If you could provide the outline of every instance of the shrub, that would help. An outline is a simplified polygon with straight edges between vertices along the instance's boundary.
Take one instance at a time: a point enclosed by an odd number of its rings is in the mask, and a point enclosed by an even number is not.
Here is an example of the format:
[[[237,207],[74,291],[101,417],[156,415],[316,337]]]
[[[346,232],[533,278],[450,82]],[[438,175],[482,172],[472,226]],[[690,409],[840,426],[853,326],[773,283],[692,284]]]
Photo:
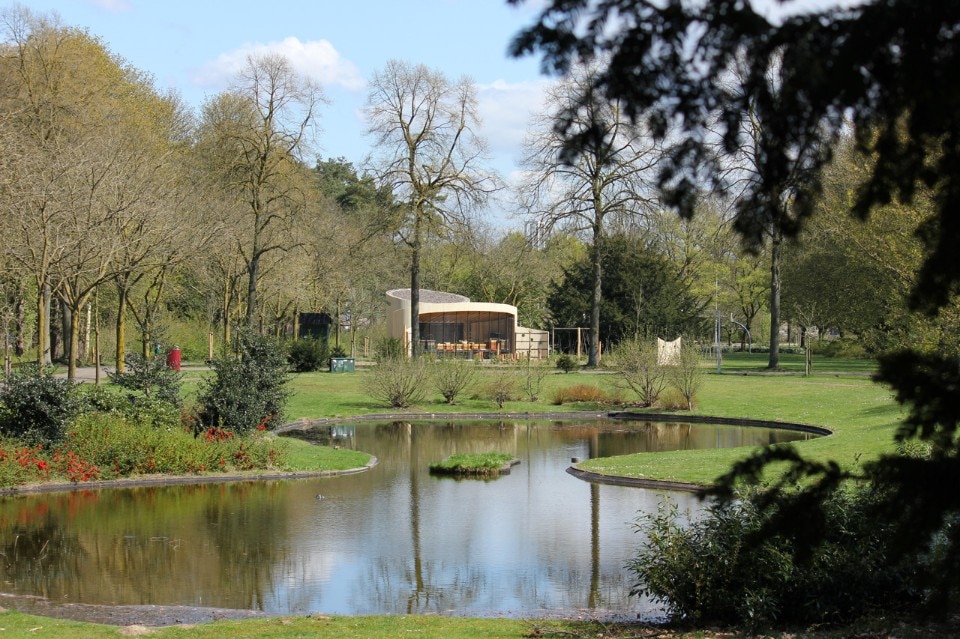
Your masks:
[[[343,358],[348,357],[348,353],[343,347],[338,345],[333,347],[330,351],[330,358]]]
[[[519,371],[519,376],[522,387],[528,401],[533,402],[537,401],[542,390],[543,382],[549,371],[544,362],[528,358],[518,363]]]
[[[84,469],[96,468],[97,476],[104,479],[151,473],[182,474],[275,468],[282,465],[286,452],[285,442],[274,437],[266,437],[257,432],[242,436],[216,426],[204,431],[197,437],[180,428],[166,429],[145,429],[120,416],[88,414],[79,419],[58,453],[58,468],[72,465],[74,476]]]
[[[797,555],[795,542],[786,535],[760,535],[773,516],[760,507],[764,496],[753,493],[741,501],[710,504],[703,518],[684,526],[674,505],[662,506],[657,514],[643,515],[636,525],[648,540],[628,567],[638,578],[630,594],[649,596],[665,605],[672,617],[696,624],[720,622],[756,629],[774,624],[815,624],[845,620],[871,609],[893,609],[915,601],[921,590],[915,579],[916,572],[908,561],[892,565],[889,559],[889,531],[872,516],[880,494],[872,488],[853,493],[837,493],[829,498],[823,522],[824,542],[810,550],[809,556]]]
[[[409,359],[404,357],[380,359],[363,378],[363,386],[366,393],[375,399],[383,402],[394,408],[405,408],[423,401],[429,378],[426,361],[422,358]]]
[[[477,365],[472,361],[460,358],[452,358],[437,361],[432,368],[432,377],[435,389],[441,394],[448,404],[454,404],[458,396],[474,384],[477,376]]]
[[[303,338],[292,342],[289,348],[288,359],[291,370],[296,373],[311,372],[319,370],[325,366],[330,355],[325,342],[317,339],[309,338]]]
[[[584,384],[579,384],[571,386],[555,389],[553,396],[553,404],[560,405],[566,402],[590,402],[599,403],[605,401],[605,395],[602,389],[595,386]]]
[[[161,438],[159,432],[139,427],[121,415],[108,415],[89,413],[78,419],[62,448],[58,453],[62,464],[73,465],[76,469],[81,466],[80,461],[103,470],[103,479],[110,479],[145,472],[144,462],[159,445]]]
[[[147,398],[153,398],[180,407],[180,389],[182,381],[182,374],[168,367],[164,359],[160,357],[146,358],[140,353],[128,353],[125,360],[126,364],[124,372],[107,372],[111,382],[125,389],[135,391]]]
[[[82,412],[97,412],[107,414],[124,414],[131,404],[130,399],[114,389],[108,389],[106,385],[98,385],[84,384],[78,386],[82,404]]]
[[[261,426],[272,428],[282,423],[285,403],[289,394],[285,387],[288,380],[286,356],[276,340],[244,331],[237,334],[236,343],[236,357],[227,356],[216,359],[213,363],[214,375],[201,383],[198,399],[198,419],[201,426],[215,426],[245,434]]]
[[[3,406],[3,412],[0,416],[0,434],[17,438],[28,444],[54,445],[62,440],[68,425],[82,409],[82,401],[77,391],[77,385],[68,380],[55,378],[51,371],[33,364],[28,364],[20,367],[8,377],[0,392],[0,400]]]
[[[657,404],[659,408],[666,410],[686,410],[688,406],[688,401],[683,397],[679,391],[672,387],[667,387],[659,396]]]
[[[635,340],[627,340],[620,343],[612,355],[611,359],[618,374],[619,382],[635,393],[643,406],[650,406],[656,403],[666,384],[666,373],[664,367],[658,363],[658,348],[655,342]]]
[[[78,388],[82,401],[83,413],[90,412],[108,415],[121,415],[140,427],[173,428],[182,426],[184,409],[153,396],[123,395],[100,386],[82,385]]]
[[[51,465],[46,456],[42,445],[26,446],[18,440],[2,438],[0,442],[0,487],[10,487],[48,479],[51,471]]]
[[[562,354],[556,358],[555,366],[564,373],[570,373],[578,368],[578,363],[576,359],[569,355],[565,354]]]
[[[827,357],[854,358],[864,358],[868,357],[867,349],[865,344],[859,340],[848,338],[840,338],[833,340],[816,340],[811,343],[811,349],[815,354]]]
[[[516,375],[514,371],[509,368],[501,368],[495,374],[492,381],[487,384],[486,389],[486,395],[496,403],[498,408],[501,410],[506,402],[514,399],[516,383]]]
[[[513,460],[513,456],[508,454],[496,452],[488,452],[484,453],[463,453],[455,454],[440,462],[430,464],[429,469],[431,473],[453,475],[476,475],[480,476],[501,474],[503,468]]]
[[[701,365],[702,361],[702,354],[698,345],[694,342],[684,340],[679,351],[679,356],[667,369],[667,378],[671,387],[677,391],[684,400],[683,409],[693,410],[693,401],[703,382],[705,370]]]

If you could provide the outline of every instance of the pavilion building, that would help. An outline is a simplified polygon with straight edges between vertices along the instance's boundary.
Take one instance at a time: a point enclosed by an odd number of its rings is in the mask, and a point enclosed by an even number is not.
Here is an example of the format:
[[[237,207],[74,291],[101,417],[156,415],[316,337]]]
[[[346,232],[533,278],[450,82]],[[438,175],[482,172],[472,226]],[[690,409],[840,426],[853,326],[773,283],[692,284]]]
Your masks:
[[[450,355],[489,359],[546,359],[549,355],[549,335],[547,331],[522,327],[517,324],[517,307],[508,304],[471,302],[469,298],[461,295],[424,289],[420,289],[419,310],[419,332],[421,352],[434,353],[438,356]],[[411,353],[411,288],[390,290],[386,294],[389,304],[387,319],[388,337],[400,339],[406,352]]]

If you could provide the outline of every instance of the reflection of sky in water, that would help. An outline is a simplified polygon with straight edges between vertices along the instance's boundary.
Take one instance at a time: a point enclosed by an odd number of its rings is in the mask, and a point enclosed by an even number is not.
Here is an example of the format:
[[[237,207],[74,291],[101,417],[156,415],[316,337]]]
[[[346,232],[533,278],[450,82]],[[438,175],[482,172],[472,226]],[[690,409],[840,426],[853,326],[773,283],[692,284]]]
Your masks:
[[[340,427],[338,442],[376,454],[381,464],[367,472],[344,477],[240,484],[100,491],[82,501],[78,494],[40,495],[0,501],[0,523],[6,551],[16,541],[22,561],[6,568],[4,590],[82,603],[133,604],[181,604],[260,609],[272,613],[392,614],[397,613],[498,614],[523,615],[577,610],[643,612],[651,609],[628,595],[633,576],[624,569],[642,539],[631,524],[639,511],[655,512],[664,494],[656,491],[586,483],[565,473],[571,459],[673,447],[689,448],[720,444],[754,445],[771,440],[763,429],[630,424],[594,428],[570,424],[481,422],[469,426],[427,422],[415,426],[359,424],[354,428]],[[506,451],[522,461],[510,474],[491,481],[431,477],[427,466],[455,452]],[[697,509],[697,499],[690,494],[672,494],[682,509]],[[47,541],[43,562],[29,559]],[[42,512],[42,518],[23,515]]]

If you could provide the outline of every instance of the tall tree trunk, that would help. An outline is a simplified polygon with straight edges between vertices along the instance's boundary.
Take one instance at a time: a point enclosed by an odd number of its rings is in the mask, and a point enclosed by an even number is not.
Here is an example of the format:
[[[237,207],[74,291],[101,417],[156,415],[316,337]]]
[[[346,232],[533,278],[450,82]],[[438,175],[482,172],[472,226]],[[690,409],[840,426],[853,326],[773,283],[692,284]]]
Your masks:
[[[590,339],[587,367],[595,367],[599,365],[600,310],[602,298],[602,257],[604,248],[602,223],[598,213],[593,230],[593,285],[590,315]]]
[[[50,331],[49,324],[50,312],[49,301],[49,287],[45,284],[38,288],[37,295],[37,307],[36,340],[37,354],[36,361],[39,367],[50,363],[49,342],[49,335]]]
[[[115,325],[116,347],[115,351],[116,371],[120,373],[124,372],[125,368],[126,316],[126,310],[128,302],[129,294],[125,286],[118,286],[118,303],[117,307],[118,311]]]
[[[419,356],[419,343],[420,339],[419,324],[420,273],[420,250],[419,241],[416,241],[411,254],[411,325],[410,350],[411,356],[415,358]]]
[[[26,351],[26,339],[25,335],[26,319],[26,301],[21,292],[18,292],[17,298],[15,304],[15,343],[14,352],[18,357],[22,357]]]
[[[781,264],[782,232],[777,228],[774,232],[771,244],[771,278],[770,311],[771,318],[770,329],[770,340],[768,369],[778,369],[780,362],[780,313],[781,283]]]
[[[335,345],[338,349],[340,346],[340,324],[341,304],[341,300],[342,294],[338,292],[336,300],[336,313],[334,319],[335,323],[334,327],[335,333]]]
[[[223,345],[224,353],[229,348],[231,335],[230,328],[230,316],[231,306],[230,302],[231,294],[231,285],[229,279],[224,284],[224,293],[221,302],[221,313],[223,325],[222,329],[223,339]]]
[[[70,355],[74,349],[72,328],[75,312],[62,297],[59,299],[60,321],[62,345],[61,357],[69,362]]]
[[[410,350],[411,356],[415,358],[419,356],[420,347],[419,314],[420,283],[421,221],[422,213],[418,211],[414,224],[414,236],[411,245],[411,338]]]
[[[152,334],[152,322],[150,306],[146,305],[143,315],[143,319],[141,329],[142,333],[141,337],[143,357],[146,359],[152,358],[155,354],[159,354],[156,350],[154,342],[155,340]]]
[[[66,343],[66,351],[68,366],[67,379],[72,380],[76,380],[76,375],[79,357],[79,340],[81,320],[82,314],[83,300],[80,300],[76,308],[68,304],[64,304],[64,309],[68,315],[69,328]]]
[[[246,323],[248,328],[252,330],[256,329],[257,313],[257,282],[259,270],[259,256],[254,255],[250,261],[248,268],[247,308],[246,317]],[[255,246],[254,250],[258,250]]]

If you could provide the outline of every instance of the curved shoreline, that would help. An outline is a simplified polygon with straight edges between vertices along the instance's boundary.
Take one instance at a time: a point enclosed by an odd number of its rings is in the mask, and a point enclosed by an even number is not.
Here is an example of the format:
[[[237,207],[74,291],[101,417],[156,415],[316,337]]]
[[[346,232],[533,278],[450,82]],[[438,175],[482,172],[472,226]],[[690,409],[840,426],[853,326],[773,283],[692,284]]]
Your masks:
[[[249,481],[262,481],[296,479],[350,475],[367,471],[378,464],[378,459],[372,455],[366,465],[356,468],[340,470],[310,471],[272,471],[260,473],[211,475],[154,475],[98,481],[80,482],[61,482],[46,484],[34,484],[0,489],[0,496],[12,496],[65,491],[110,489],[117,488],[222,483],[231,483]]]
[[[512,419],[526,420],[599,419],[618,421],[680,422],[749,426],[772,428],[802,432],[823,436],[830,436],[833,432],[825,428],[806,424],[748,419],[716,417],[675,413],[647,413],[628,411],[576,411],[560,412],[554,411],[538,413],[388,413],[326,418],[303,419],[279,426],[274,432],[278,434],[330,424],[358,421],[474,419],[479,420]],[[279,471],[245,474],[203,475],[156,475],[87,482],[64,482],[37,484],[0,488],[0,496],[10,496],[80,490],[96,490],[116,488],[280,480],[349,475],[365,472],[379,463],[373,455],[364,467],[341,470],[313,471]],[[703,488],[700,484],[670,480],[662,480],[603,474],[583,470],[574,465],[567,469],[568,473],[585,481],[614,485],[695,492]]]
[[[354,421],[473,419],[601,419],[617,421],[677,422],[730,425],[767,428],[801,432],[821,436],[830,436],[834,432],[824,427],[798,423],[685,414],[624,411],[583,411],[555,412],[539,413],[394,413],[328,418],[306,419],[281,426],[276,432],[288,432],[292,430],[303,430],[316,426]],[[566,469],[567,473],[583,481],[609,485],[689,492],[698,492],[707,487],[702,484],[674,480],[628,477],[621,475],[605,474],[584,470],[574,464]]]

